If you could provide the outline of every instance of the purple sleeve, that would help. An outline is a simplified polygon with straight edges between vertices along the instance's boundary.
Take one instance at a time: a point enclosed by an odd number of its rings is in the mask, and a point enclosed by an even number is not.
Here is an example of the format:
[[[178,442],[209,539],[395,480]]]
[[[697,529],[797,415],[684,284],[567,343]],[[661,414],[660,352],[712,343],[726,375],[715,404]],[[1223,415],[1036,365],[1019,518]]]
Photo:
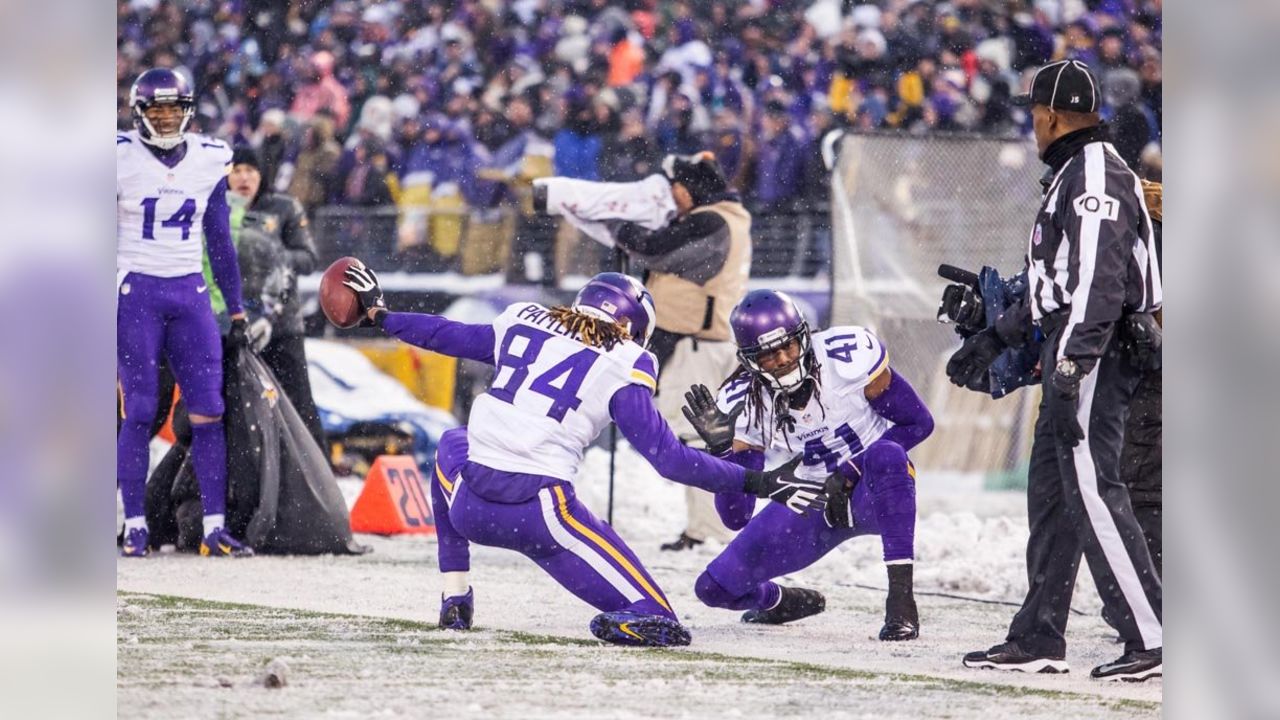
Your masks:
[[[894,423],[881,438],[895,442],[908,451],[928,437],[934,429],[934,423],[931,414],[907,380],[901,374],[891,369],[892,377],[889,385],[884,392],[870,402],[872,409],[882,417]]]
[[[225,178],[218,182],[207,203],[203,217],[202,226],[212,272],[216,283],[224,298],[229,316],[243,312],[243,305],[240,272],[236,252],[230,231],[229,208],[226,198],[227,182]]]
[[[722,523],[730,530],[742,530],[754,514],[757,498],[753,495],[739,491],[737,492],[720,492],[715,494],[714,504]],[[724,459],[751,470],[763,471],[765,462],[764,452],[760,450],[744,450],[730,453]]]
[[[469,324],[452,321],[436,315],[415,313],[389,312],[382,321],[384,331],[409,344],[446,355],[483,362],[491,365],[495,364],[494,356],[495,334],[493,327],[487,324]]]
[[[625,438],[665,478],[713,492],[743,492],[746,476],[743,468],[681,444],[656,409],[649,389],[640,385],[630,384],[614,393],[610,401],[610,414]]]

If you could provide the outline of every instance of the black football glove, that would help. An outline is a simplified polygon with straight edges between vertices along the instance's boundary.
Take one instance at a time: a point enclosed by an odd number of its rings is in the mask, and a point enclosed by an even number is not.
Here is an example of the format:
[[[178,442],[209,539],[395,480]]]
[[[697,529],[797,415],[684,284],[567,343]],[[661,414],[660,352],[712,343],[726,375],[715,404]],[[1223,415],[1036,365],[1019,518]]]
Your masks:
[[[850,510],[850,496],[851,490],[844,476],[838,473],[829,477],[826,482],[827,503],[824,513],[824,519],[829,527],[846,529],[852,527],[852,522]]]
[[[727,414],[721,411],[709,389],[705,385],[695,384],[685,394],[686,403],[682,408],[682,412],[706,445],[708,453],[719,456],[723,455],[731,450],[735,434],[736,422],[743,409],[745,403],[740,403]]]
[[[747,471],[744,491],[757,497],[771,500],[782,504],[797,514],[804,514],[812,510],[822,510],[827,502],[825,488],[826,480],[810,480],[797,477],[794,472],[802,459],[798,457],[773,471]]]
[[[957,283],[948,285],[945,289],[937,313],[938,322],[953,322],[962,330],[970,332],[978,332],[986,326],[984,301],[980,293],[971,286]]]
[[[1073,448],[1086,437],[1078,421],[1078,408],[1080,377],[1066,377],[1055,370],[1044,385],[1046,411],[1049,415],[1055,435],[1060,447]]]
[[[231,319],[230,328],[227,335],[227,343],[229,347],[243,348],[250,346],[249,329],[249,324],[246,316],[236,317]]]
[[[961,387],[972,387],[977,385],[993,363],[1004,350],[1006,346],[997,334],[994,328],[989,328],[966,339],[961,348],[954,353],[949,360],[946,367],[947,374],[952,383]]]
[[[369,309],[377,309],[386,310],[386,303],[376,275],[373,270],[362,264],[353,264],[345,271],[343,284],[354,291],[358,298],[362,317],[361,325],[375,324],[368,316]]]
[[[1136,313],[1127,316],[1121,321],[1118,329],[1119,341],[1130,363],[1135,367],[1142,370],[1154,370],[1161,366],[1162,329],[1152,313]]]

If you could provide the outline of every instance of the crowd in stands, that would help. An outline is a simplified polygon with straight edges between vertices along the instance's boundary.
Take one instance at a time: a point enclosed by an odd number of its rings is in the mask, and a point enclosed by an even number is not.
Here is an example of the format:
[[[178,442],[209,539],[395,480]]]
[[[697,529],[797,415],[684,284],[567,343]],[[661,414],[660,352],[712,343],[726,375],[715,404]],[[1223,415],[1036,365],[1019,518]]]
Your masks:
[[[1161,123],[1161,0],[893,0],[749,0],[734,2],[631,0],[433,0],[117,0],[119,124],[128,127],[128,85],[147,66],[175,67],[189,74],[198,90],[197,130],[258,147],[266,185],[291,192],[310,210],[326,205],[462,208],[474,215],[520,205],[531,178],[549,174],[597,180],[633,180],[654,172],[663,154],[713,149],[733,184],[757,213],[788,207],[826,193],[818,142],[828,128],[1015,135],[1029,133],[1027,113],[1009,104],[1038,66],[1058,58],[1082,59],[1101,76],[1107,101],[1101,111],[1113,125],[1120,152],[1145,174],[1158,176]]]

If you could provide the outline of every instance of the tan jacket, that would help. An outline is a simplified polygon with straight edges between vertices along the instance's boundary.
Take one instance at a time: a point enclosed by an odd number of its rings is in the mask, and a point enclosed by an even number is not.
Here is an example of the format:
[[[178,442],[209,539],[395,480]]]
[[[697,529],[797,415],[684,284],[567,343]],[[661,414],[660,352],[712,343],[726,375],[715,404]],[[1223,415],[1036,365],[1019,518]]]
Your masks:
[[[656,267],[652,266],[645,284],[654,297],[658,328],[672,333],[695,336],[701,339],[723,341],[730,340],[729,316],[732,309],[745,293],[750,270],[752,250],[750,235],[751,216],[740,203],[726,200],[693,209],[692,213],[716,213],[724,219],[728,227],[728,248],[724,261],[717,273],[700,284],[686,278],[688,273],[667,272],[660,268],[678,269],[680,264],[672,262],[681,251],[673,252]],[[690,251],[699,251],[695,245]]]

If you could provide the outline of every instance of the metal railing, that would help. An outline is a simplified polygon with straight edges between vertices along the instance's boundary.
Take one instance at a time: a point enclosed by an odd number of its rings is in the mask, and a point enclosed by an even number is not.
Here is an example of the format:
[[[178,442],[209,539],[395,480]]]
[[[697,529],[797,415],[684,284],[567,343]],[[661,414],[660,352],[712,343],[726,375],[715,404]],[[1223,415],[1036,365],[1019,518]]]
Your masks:
[[[417,208],[404,211],[393,206],[373,207],[327,206],[317,209],[311,221],[322,266],[344,256],[357,256],[380,272],[451,272],[469,275],[504,273],[510,283],[549,282],[559,275],[581,271],[582,255],[595,256],[591,242],[564,232],[557,220],[524,216],[513,207],[481,212],[464,209],[433,210]],[[753,277],[825,277],[830,267],[831,218],[829,202],[797,203],[787,208],[753,209]],[[587,243],[588,252],[582,253],[564,243]]]

